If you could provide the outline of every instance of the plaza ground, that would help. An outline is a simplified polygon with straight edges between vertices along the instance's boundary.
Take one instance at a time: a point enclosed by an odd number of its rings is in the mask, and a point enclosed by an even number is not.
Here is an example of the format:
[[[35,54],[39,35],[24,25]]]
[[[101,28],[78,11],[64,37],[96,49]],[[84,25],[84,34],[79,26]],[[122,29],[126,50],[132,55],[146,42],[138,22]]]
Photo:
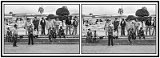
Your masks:
[[[116,45],[112,46],[104,45],[98,45],[96,46],[82,46],[82,53],[156,53],[156,46],[154,45]]]
[[[22,45],[18,45],[18,47],[14,47],[11,45],[4,45],[5,49],[4,47],[4,52],[7,53],[16,53],[14,54],[19,53],[79,53],[79,44],[41,44],[29,45],[25,44],[27,45],[20,44]]]

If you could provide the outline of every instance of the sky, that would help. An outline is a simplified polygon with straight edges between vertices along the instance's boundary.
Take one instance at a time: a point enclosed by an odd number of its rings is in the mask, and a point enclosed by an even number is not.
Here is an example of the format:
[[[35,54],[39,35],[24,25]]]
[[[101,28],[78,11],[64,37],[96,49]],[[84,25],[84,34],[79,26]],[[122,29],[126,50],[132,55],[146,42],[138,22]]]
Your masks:
[[[123,15],[135,15],[135,13],[137,9],[141,9],[142,7],[146,7],[150,14],[151,15],[155,14],[155,5],[82,5],[82,14],[89,15],[89,13],[92,13],[96,15],[101,15],[105,14],[110,15],[119,15],[118,13],[118,9],[122,7],[124,11]],[[77,13],[79,13],[79,5],[9,5],[5,5],[5,14],[8,14],[10,11],[14,13],[22,13],[37,14],[41,14],[38,12],[38,8],[41,6],[44,8],[44,14],[56,14],[56,10],[59,8],[61,8],[63,6],[67,6],[68,10],[69,8],[70,14]]]
[[[62,7],[63,6],[67,6],[67,7],[70,12],[70,14],[77,13],[79,13],[79,5],[9,5],[5,5],[5,14],[8,14],[9,12],[18,13],[22,13],[35,14],[40,14],[38,11],[39,7],[43,6],[42,7],[44,8],[44,14],[56,14],[56,11],[57,9]]]
[[[136,13],[137,9],[141,9],[142,7],[146,7],[148,11],[150,14],[150,15],[155,14],[155,7],[157,6],[153,5],[82,5],[82,14],[88,15],[89,13],[93,13],[94,16],[94,14],[97,15],[101,15],[105,14],[110,15],[120,15],[118,13],[118,9],[122,7],[124,11],[123,15],[135,15],[135,11]]]

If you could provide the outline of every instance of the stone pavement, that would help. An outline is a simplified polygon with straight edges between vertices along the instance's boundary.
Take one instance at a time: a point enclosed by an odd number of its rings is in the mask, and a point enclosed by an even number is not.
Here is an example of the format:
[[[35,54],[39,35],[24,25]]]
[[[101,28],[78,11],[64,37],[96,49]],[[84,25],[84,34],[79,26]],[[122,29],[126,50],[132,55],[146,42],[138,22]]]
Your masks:
[[[16,53],[14,54],[19,53],[79,53],[79,44],[53,44],[47,45],[49,44],[44,44],[38,45],[40,44],[36,44],[34,45],[18,45],[18,47],[14,47],[11,45],[4,45],[4,52],[7,53]]]
[[[112,46],[102,45],[98,45],[96,46],[82,46],[82,53],[156,53],[156,46],[154,45],[116,45]]]

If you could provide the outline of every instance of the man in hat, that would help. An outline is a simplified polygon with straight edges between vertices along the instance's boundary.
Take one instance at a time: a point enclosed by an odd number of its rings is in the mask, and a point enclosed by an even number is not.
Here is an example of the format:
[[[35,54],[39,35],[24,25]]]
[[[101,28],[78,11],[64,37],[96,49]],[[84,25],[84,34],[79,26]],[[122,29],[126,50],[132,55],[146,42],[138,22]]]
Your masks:
[[[74,20],[73,23],[73,30],[72,35],[76,35],[77,33],[78,21],[77,22],[78,19],[76,15],[73,20]]]
[[[112,45],[113,47],[113,25],[111,24],[109,24],[108,29],[108,46]]]
[[[121,25],[121,36],[125,36],[125,30],[126,22],[124,20],[124,18],[123,18],[120,25]]]
[[[118,31],[119,21],[117,19],[119,18],[115,18],[115,19],[114,23],[113,21],[114,29],[117,33],[118,36]]]
[[[27,18],[27,20],[25,24],[26,34],[27,36],[28,34],[28,29],[31,23],[30,18]]]
[[[44,18],[43,17],[40,23],[42,31],[41,32],[42,35],[45,35],[45,30],[46,22]]]
[[[38,30],[39,23],[39,19],[36,17],[35,17],[32,23],[33,23],[34,27],[34,30],[37,31],[37,35],[38,35],[39,29]]]
[[[106,35],[107,38],[108,35],[108,29],[109,21],[111,20],[107,19],[104,27]]]
[[[35,44],[33,42],[33,28],[32,24],[31,24],[28,29],[28,36],[29,40],[28,41],[28,45],[33,44],[31,45]]]
[[[17,25],[17,24],[14,25],[13,34],[13,47],[17,47],[17,43],[16,45],[17,41],[18,34]]]
[[[86,42],[90,43],[92,38],[92,33],[90,29],[88,29],[87,35]]]

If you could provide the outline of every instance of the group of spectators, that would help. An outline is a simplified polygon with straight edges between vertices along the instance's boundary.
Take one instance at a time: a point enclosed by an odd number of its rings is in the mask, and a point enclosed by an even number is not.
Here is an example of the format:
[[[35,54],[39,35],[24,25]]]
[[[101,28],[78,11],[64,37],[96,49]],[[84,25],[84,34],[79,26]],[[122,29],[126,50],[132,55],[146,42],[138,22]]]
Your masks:
[[[106,35],[107,38],[108,36],[108,42],[109,40],[108,45],[112,44],[111,45],[113,44],[113,39],[118,39],[119,25],[121,29],[121,36],[125,36],[127,35],[128,37],[129,42],[132,43],[131,41],[132,39],[135,40],[137,35],[139,38],[139,39],[144,38],[144,40],[146,35],[152,36],[156,33],[155,32],[156,27],[155,18],[151,20],[152,19],[149,19],[145,21],[143,22],[145,22],[145,26],[147,27],[143,28],[145,27],[140,27],[140,23],[142,23],[137,21],[138,20],[129,21],[131,22],[125,21],[126,20],[122,18],[121,22],[117,20],[119,19],[117,18],[116,17],[114,21],[112,21],[108,19],[107,19],[104,27]],[[96,34],[96,30],[95,29],[92,33],[91,29],[88,29],[86,42],[93,42],[96,40],[93,38],[98,38],[94,36],[98,36],[94,34]],[[152,33],[151,35],[151,31],[152,29]],[[125,34],[126,33],[127,31],[127,34]],[[149,35],[148,33],[149,31]]]
[[[78,19],[78,18],[79,17],[75,16],[72,18],[67,17],[62,21],[60,21],[59,18],[53,18],[55,19],[47,18],[46,19],[42,17],[41,20],[39,18],[35,17],[33,18],[35,19],[27,18],[26,17],[26,21],[24,27],[24,28],[26,31],[26,35],[28,35],[28,45],[32,44],[32,45],[34,44],[33,39],[33,38],[38,37],[40,29],[41,31],[41,35],[47,35],[48,35],[49,41],[53,42],[52,41],[53,37],[54,39],[58,36],[59,38],[64,37],[64,39],[66,35],[77,35],[77,28],[79,24]],[[11,41],[14,42],[13,46],[16,47],[16,44],[18,36],[18,27],[17,27],[18,25],[16,20],[14,27],[14,30],[11,30],[8,26],[7,31],[6,38],[9,43]],[[63,22],[65,22],[66,28],[64,27]],[[46,31],[44,30],[48,30],[48,34],[46,34]],[[71,29],[73,29],[73,30],[71,33]],[[65,30],[66,32],[66,33],[64,32]]]

